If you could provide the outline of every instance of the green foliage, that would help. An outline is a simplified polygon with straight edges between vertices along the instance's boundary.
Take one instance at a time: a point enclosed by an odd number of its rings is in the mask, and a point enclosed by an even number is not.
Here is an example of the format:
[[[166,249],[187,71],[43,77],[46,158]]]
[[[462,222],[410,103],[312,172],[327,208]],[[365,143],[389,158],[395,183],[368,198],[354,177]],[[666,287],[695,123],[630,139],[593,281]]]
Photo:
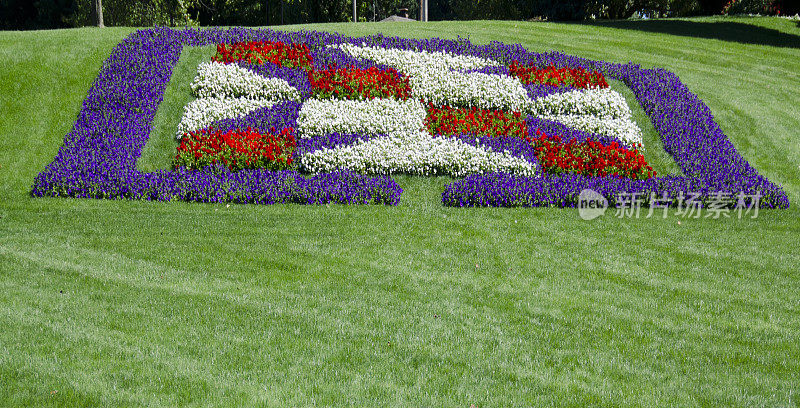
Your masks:
[[[0,29],[4,30],[13,29],[27,29],[60,28],[74,26],[71,22],[70,18],[75,12],[78,6],[75,0],[0,0]]]
[[[609,18],[618,19],[631,17],[636,13],[653,17],[664,17],[694,15],[702,10],[698,0],[481,0],[477,1],[467,0],[444,0],[434,2],[429,5],[431,20],[462,20],[485,19],[520,20],[535,19],[560,20],[580,20],[586,18]]]
[[[545,18],[549,20],[580,20],[586,17],[586,0],[529,0],[528,13],[522,18]]]
[[[669,17],[693,15],[701,10],[701,6],[697,0],[588,0],[584,11],[586,17],[593,19],[601,19],[605,18],[614,19],[623,19],[633,17],[646,17],[650,18]]]
[[[312,22],[317,23],[352,21],[352,2],[348,0],[334,0],[322,1],[300,0],[205,0],[196,4],[188,10],[191,16],[196,16],[201,25],[236,25],[255,26],[306,23]],[[366,1],[362,0],[357,2],[358,21],[378,21],[391,15],[399,14],[400,8],[408,8],[410,18],[418,18],[419,6],[419,1],[403,0]]]
[[[103,0],[103,14],[105,25],[110,26],[138,26],[143,27],[159,25],[168,26],[176,26],[197,25],[197,20],[188,13],[200,0]],[[76,27],[94,25],[94,18],[92,12],[92,0],[70,0],[73,4],[70,13],[64,16],[65,22],[70,26]]]
[[[730,0],[725,6],[722,11],[722,13],[727,15],[746,14],[753,14],[772,15],[776,14],[779,9],[778,6],[778,2],[774,0]]]
[[[196,25],[210,26],[223,25],[260,26],[286,24],[341,22],[352,20],[352,0],[136,0],[103,0],[105,24],[109,26],[145,26],[162,25],[173,26]],[[516,20],[540,19],[555,20],[581,20],[587,18],[628,18],[632,16],[667,17],[693,15],[701,12],[718,13],[722,7],[718,0],[438,0],[429,2],[429,20],[468,20],[483,19]],[[91,0],[0,0],[0,28],[40,28],[73,27],[93,25]],[[400,9],[407,9],[410,18],[419,19],[419,0],[358,0],[358,21],[378,21],[395,14],[401,15]],[[750,3],[764,0],[743,0]]]

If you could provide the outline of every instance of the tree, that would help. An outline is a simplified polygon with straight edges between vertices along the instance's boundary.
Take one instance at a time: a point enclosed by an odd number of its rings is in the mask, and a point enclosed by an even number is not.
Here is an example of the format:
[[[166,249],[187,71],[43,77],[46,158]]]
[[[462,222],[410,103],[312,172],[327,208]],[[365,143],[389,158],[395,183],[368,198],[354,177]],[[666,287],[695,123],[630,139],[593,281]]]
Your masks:
[[[94,0],[94,9],[96,24],[99,27],[104,27],[103,17],[103,13],[102,0]]]

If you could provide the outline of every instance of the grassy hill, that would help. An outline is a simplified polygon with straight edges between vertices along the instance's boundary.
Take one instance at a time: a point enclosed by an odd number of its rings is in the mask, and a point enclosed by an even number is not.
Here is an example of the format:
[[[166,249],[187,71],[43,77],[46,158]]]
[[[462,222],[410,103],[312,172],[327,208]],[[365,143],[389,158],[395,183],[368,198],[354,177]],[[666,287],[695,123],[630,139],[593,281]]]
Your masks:
[[[800,27],[797,22],[770,18],[705,18],[701,19],[575,24],[504,22],[309,25],[286,28],[328,30],[357,35],[379,32],[409,37],[469,37],[473,42],[518,42],[533,50],[561,50],[581,57],[669,68],[708,104],[725,133],[760,172],[785,187],[793,207],[784,211],[762,211],[757,219],[618,219],[610,215],[587,223],[569,209],[443,209],[439,196],[446,179],[397,177],[404,189],[401,206],[251,206],[29,198],[33,178],[52,160],[73,123],[93,79],[114,45],[134,29],[119,28],[0,33],[0,300],[0,406],[350,405],[463,406],[798,406],[800,399],[800,210],[800,68]]]

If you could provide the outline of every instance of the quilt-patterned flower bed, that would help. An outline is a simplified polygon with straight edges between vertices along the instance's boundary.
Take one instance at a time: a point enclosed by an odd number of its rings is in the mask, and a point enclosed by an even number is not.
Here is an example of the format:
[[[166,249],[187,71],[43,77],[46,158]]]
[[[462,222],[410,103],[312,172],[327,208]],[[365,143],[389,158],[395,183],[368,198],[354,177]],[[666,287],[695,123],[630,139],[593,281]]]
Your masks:
[[[697,193],[701,202],[719,193],[759,195],[761,207],[786,208],[789,204],[785,191],[762,176],[741,156],[714,121],[707,107],[669,71],[582,59],[558,53],[531,53],[520,46],[495,42],[481,46],[462,40],[388,38],[380,35],[356,38],[329,33],[242,29],[184,29],[154,28],[133,33],[114,49],[89,92],[76,123],[54,161],[34,180],[33,196],[255,203],[355,203],[398,204],[402,191],[391,174],[445,175],[461,179],[446,186],[441,199],[448,206],[576,206],[580,191],[589,187],[612,200],[618,193],[653,194],[676,203],[689,193]],[[154,116],[183,47],[217,45],[217,55],[199,65],[191,87],[194,96],[176,127],[176,153],[172,169],[147,173],[137,170],[136,163],[148,139]],[[621,80],[629,86],[659,132],[666,151],[672,155],[685,176],[658,176],[644,158],[642,134],[624,97],[609,88],[607,79]]]

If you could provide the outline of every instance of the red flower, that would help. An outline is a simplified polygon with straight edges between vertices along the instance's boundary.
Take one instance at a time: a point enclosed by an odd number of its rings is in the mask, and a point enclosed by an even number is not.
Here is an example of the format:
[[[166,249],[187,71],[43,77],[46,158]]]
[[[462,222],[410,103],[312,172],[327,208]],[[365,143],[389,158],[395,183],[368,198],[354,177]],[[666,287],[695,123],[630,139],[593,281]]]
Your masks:
[[[262,64],[267,62],[288,67],[301,67],[307,69],[311,68],[313,59],[309,53],[309,49],[306,44],[286,44],[282,42],[256,41],[252,42],[239,42],[231,44],[217,44],[217,54],[211,59],[216,62],[229,63],[243,61],[255,64]]]
[[[514,76],[520,79],[523,84],[544,84],[552,86],[559,86],[564,85],[579,88],[597,87],[606,88],[609,86],[603,74],[597,71],[588,71],[583,68],[558,68],[554,66],[549,66],[542,68],[536,66],[531,63],[527,66],[520,66],[517,61],[513,61],[509,68],[509,73]]]
[[[565,143],[559,136],[549,136],[537,130],[537,136],[530,140],[544,172],[551,174],[573,173],[588,176],[606,176],[610,174],[617,177],[624,177],[634,179],[648,179],[656,176],[656,172],[648,164],[638,149],[630,150],[620,146],[615,142],[607,145],[591,140],[579,143],[574,140]]]
[[[430,133],[436,135],[446,135],[469,134],[475,135],[527,137],[527,126],[525,121],[521,119],[519,112],[508,113],[498,110],[479,109],[474,107],[468,108],[438,107],[429,103],[425,124]]]
[[[191,169],[199,169],[215,163],[223,163],[234,171],[249,168],[264,168],[272,170],[280,170],[288,168],[292,163],[296,142],[292,128],[285,128],[276,134],[274,127],[269,133],[262,133],[251,128],[223,132],[217,129],[208,129],[184,134],[177,151],[173,167],[185,167]]]
[[[375,67],[367,69],[360,69],[352,67],[340,68],[330,67],[325,70],[309,70],[308,75],[313,95],[318,98],[367,99],[392,97],[397,99],[406,100],[412,95],[408,77],[400,74],[394,69],[381,70]]]

